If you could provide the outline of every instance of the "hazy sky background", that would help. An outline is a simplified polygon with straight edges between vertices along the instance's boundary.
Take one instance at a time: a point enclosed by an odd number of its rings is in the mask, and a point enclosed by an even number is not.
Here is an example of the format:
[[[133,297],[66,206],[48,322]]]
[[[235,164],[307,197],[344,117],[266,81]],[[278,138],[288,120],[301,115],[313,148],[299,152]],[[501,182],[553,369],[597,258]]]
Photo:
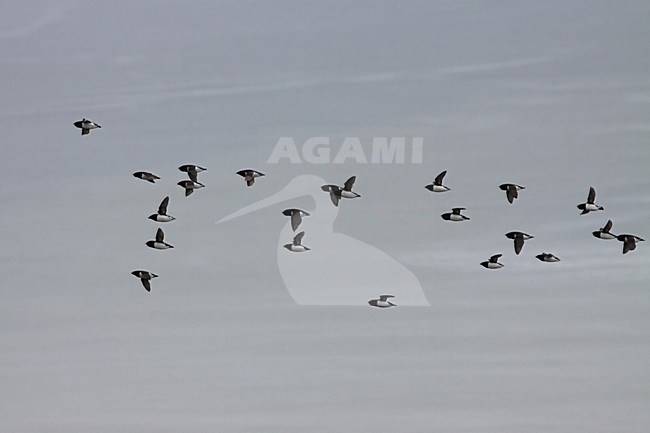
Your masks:
[[[0,15],[1,138],[0,231],[0,430],[10,432],[362,432],[527,433],[551,432],[646,433],[650,427],[650,241],[623,257],[621,242],[596,240],[590,233],[612,219],[614,232],[650,237],[650,2],[588,1],[550,2],[469,1],[425,2],[38,2],[6,1]],[[214,221],[276,192],[300,174],[313,174],[337,184],[356,173],[360,199],[343,202],[333,228],[394,256],[417,276],[432,307],[374,308],[296,305],[291,299],[278,272],[276,252],[287,206],[314,210],[315,201],[303,196],[216,226]],[[278,138],[290,136],[300,143],[311,136],[331,136],[333,153],[347,135],[360,138],[369,151],[374,136],[424,137],[423,164],[266,164]],[[163,226],[173,251],[153,251],[144,246],[158,226],[147,218],[169,194],[169,213],[178,219]],[[177,166],[192,162],[208,168],[199,178],[207,186],[187,199],[176,183],[184,177]],[[591,185],[605,211],[580,217],[576,205],[585,200]],[[505,233],[513,229],[536,235],[517,257]],[[445,168],[450,193],[433,195],[423,187]],[[511,181],[528,187],[511,206],[497,185]],[[460,225],[443,221],[439,215],[460,205],[472,219]],[[130,271],[143,268],[159,274],[148,294]],[[249,167],[268,173],[249,189],[235,172]],[[83,138],[72,123],[86,116],[104,126]],[[478,264],[494,253],[504,253],[502,270],[488,271]],[[138,169],[156,173],[163,179],[154,186],[131,176]],[[533,257],[543,251],[555,253],[563,262],[544,264]]]

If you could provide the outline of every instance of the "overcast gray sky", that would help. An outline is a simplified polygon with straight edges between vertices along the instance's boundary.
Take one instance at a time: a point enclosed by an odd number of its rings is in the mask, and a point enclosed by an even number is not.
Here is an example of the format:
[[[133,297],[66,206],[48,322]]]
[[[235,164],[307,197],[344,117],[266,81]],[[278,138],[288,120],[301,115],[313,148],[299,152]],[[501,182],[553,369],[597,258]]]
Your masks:
[[[650,237],[650,3],[601,1],[537,2],[482,1],[378,2],[38,2],[6,1],[0,15],[1,139],[0,230],[0,430],[10,432],[357,432],[532,433],[547,432],[646,433],[650,427],[650,244],[622,256],[621,242],[597,240],[590,234],[612,218],[614,232]],[[288,242],[283,208],[301,207],[314,212],[320,199],[300,196],[216,225],[221,218],[275,194],[300,175],[313,175],[339,185],[354,173],[361,198],[342,202],[332,229],[386,253],[416,276],[431,307],[308,306],[294,303],[278,267],[278,244]],[[266,163],[280,137],[293,137],[299,146],[310,137],[330,137],[333,155],[346,137],[358,137],[368,152],[374,136],[424,137],[422,164],[317,164]],[[169,213],[178,219],[163,226],[173,251],[153,251],[144,246],[158,226],[147,218],[169,194]],[[184,175],[176,167],[192,162],[208,168],[199,178],[207,186],[186,199],[177,183]],[[580,217],[576,205],[585,200],[590,185],[606,210]],[[517,257],[504,233],[519,229],[535,236]],[[423,187],[445,168],[450,192],[432,195]],[[129,272],[143,268],[159,274],[148,294]],[[527,186],[512,206],[497,186],[505,181]],[[467,207],[468,223],[448,223],[438,216],[454,207]],[[268,173],[249,189],[235,172],[249,167]],[[72,123],[86,116],[104,126],[83,137]],[[503,253],[501,271],[488,271],[478,264],[495,253]],[[163,179],[153,185],[130,176],[139,169],[154,172]],[[542,263],[533,257],[545,250],[562,258],[558,264]]]

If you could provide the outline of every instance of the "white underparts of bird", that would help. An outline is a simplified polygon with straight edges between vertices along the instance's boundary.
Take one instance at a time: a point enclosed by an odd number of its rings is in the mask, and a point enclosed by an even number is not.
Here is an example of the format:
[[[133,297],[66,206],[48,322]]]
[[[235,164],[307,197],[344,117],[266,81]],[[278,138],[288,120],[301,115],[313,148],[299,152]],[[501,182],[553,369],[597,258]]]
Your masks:
[[[524,241],[535,237],[522,232],[514,231],[506,234],[505,236],[510,239],[514,239],[514,249],[516,254],[519,255],[524,245]]]
[[[206,186],[199,182],[198,181],[198,172],[195,166],[187,166],[187,173],[190,180],[183,180],[177,183],[185,189],[185,195],[186,197],[192,194],[195,189],[204,188],[202,187]],[[185,167],[184,165],[180,167]],[[205,169],[200,170],[204,171]]]
[[[162,229],[158,227],[155,240],[150,240],[146,242],[146,245],[151,248],[162,250],[173,248],[175,248],[173,246],[165,242],[164,241],[164,233]]]
[[[469,220],[470,218],[466,216],[461,214],[461,211],[466,210],[466,208],[459,207],[457,208],[452,208],[452,212],[441,214],[441,218],[445,220],[457,222]]]
[[[158,277],[159,276],[155,274],[148,271],[142,270],[137,270],[130,273],[140,279],[146,291],[149,292],[151,291],[150,282],[151,279]]]
[[[578,209],[582,210],[581,215],[588,214],[586,213],[602,210],[605,208],[596,204],[595,205],[596,190],[592,187],[590,187],[586,203],[581,203],[577,205]]]
[[[623,255],[630,251],[636,250],[636,242],[640,242],[645,240],[635,235],[627,234],[621,234],[616,237],[619,241],[623,242]]]
[[[377,299],[373,299],[369,301],[368,302],[369,305],[380,308],[387,308],[397,306],[397,305],[389,301],[387,300],[396,296],[392,295],[382,295]]]
[[[74,122],[74,126],[81,129],[81,135],[85,135],[89,134],[90,130],[100,128],[102,127],[98,124],[90,120],[83,118],[82,120]]]
[[[265,176],[265,174],[255,170],[249,169],[243,169],[245,170],[241,170],[236,173],[237,174],[241,176],[245,179],[247,186],[251,187],[254,183],[256,178],[260,177]]]
[[[147,181],[151,183],[155,183],[155,180],[159,180],[161,178],[149,172],[147,172],[139,171],[139,172],[132,173],[134,177]]]
[[[169,201],[169,196],[166,196],[160,204],[157,213],[149,216],[148,218],[154,221],[159,222],[169,222],[174,220],[175,218],[167,214],[167,209]]]
[[[290,209],[286,209],[282,211],[283,215],[291,217],[291,222],[292,230],[295,231],[302,222],[302,217],[311,215],[307,212],[299,209],[292,208]]]
[[[544,262],[559,262],[560,260],[558,257],[550,253],[546,253],[542,253],[537,255],[536,258]]]
[[[610,232],[613,224],[611,220],[608,220],[604,227],[603,227],[596,231],[592,232],[593,236],[598,238],[600,239],[609,240],[616,239],[616,235]]]
[[[437,192],[437,193],[449,191],[451,189],[442,184],[443,179],[447,172],[446,170],[437,175],[432,184],[429,184],[425,186],[425,188],[432,192]]]
[[[510,183],[504,183],[499,186],[500,189],[506,192],[506,196],[509,203],[512,204],[514,200],[514,199],[518,198],[518,191],[521,190],[525,189],[525,187],[516,184]]]
[[[326,192],[329,192],[332,203],[337,207],[340,199],[341,198],[346,198],[351,199],[360,197],[360,195],[352,191],[353,186],[356,180],[356,176],[352,176],[347,180],[342,189],[340,186],[329,184],[321,186],[321,189]]]
[[[285,244],[284,247],[285,248],[292,252],[303,252],[308,251],[311,249],[301,244],[302,239],[305,233],[306,232],[302,231],[301,232],[294,236],[292,243]]]
[[[503,255],[501,254],[498,254],[491,256],[489,260],[481,262],[480,265],[488,269],[498,269],[503,267],[504,265],[498,262],[498,259]]]

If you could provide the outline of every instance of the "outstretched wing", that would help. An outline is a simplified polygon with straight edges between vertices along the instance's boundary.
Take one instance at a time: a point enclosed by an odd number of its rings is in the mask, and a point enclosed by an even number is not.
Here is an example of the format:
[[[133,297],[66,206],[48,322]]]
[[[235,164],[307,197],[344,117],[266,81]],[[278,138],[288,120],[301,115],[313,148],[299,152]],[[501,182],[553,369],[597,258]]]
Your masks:
[[[197,177],[197,173],[196,169],[192,166],[190,167],[188,167],[188,171],[187,172],[190,179],[191,180],[196,183],[198,183]]]
[[[443,178],[444,178],[447,172],[446,170],[437,175],[434,181],[434,185],[442,185]]]
[[[524,241],[523,236],[515,236],[514,241],[514,246],[515,252],[518,256],[521,251],[523,247],[524,243]]]
[[[518,194],[516,186],[512,185],[508,185],[507,189],[506,190],[506,195],[508,200],[511,205],[518,196]]]
[[[301,241],[304,236],[305,232],[303,231],[299,233],[293,238],[293,245],[300,245],[301,243]]]
[[[145,279],[141,279],[141,281],[144,287],[147,292],[150,292],[151,289],[149,280]]]
[[[347,191],[351,191],[356,180],[356,176],[352,176],[345,182],[344,187],[343,189]]]
[[[457,208],[452,208],[452,213],[457,214],[461,214],[459,213],[463,210],[466,210],[466,208],[459,207]]]
[[[609,232],[611,229],[613,224],[611,220],[608,220],[606,224],[601,230],[605,232]]]
[[[166,196],[161,203],[158,210],[158,214],[161,215],[166,215],[168,205],[169,201],[169,196]]]
[[[594,204],[596,195],[596,192],[594,188],[592,187],[590,187],[589,194],[588,193],[587,203],[592,204]]]
[[[292,230],[295,231],[301,223],[302,219],[300,211],[294,211],[291,216],[291,222]]]
[[[340,197],[340,193],[338,189],[339,188],[331,188],[330,191],[330,197],[332,201],[335,206],[338,206],[339,201]]]
[[[498,254],[491,256],[489,260],[492,263],[496,263],[498,260],[502,255],[503,254]]]
[[[163,242],[164,240],[164,233],[162,229],[160,228],[159,227],[156,233],[156,242]]]
[[[385,301],[390,298],[394,298],[396,296],[392,295],[381,295],[380,297],[380,301]]]

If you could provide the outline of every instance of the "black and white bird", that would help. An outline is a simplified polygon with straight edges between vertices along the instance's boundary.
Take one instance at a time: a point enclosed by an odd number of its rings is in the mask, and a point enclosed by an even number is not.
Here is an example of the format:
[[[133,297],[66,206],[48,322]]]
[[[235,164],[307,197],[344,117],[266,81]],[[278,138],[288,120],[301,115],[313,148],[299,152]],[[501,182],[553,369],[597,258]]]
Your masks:
[[[167,209],[169,201],[169,196],[166,196],[160,204],[157,213],[149,216],[148,218],[154,221],[159,222],[169,222],[174,220],[174,217],[167,214]]]
[[[301,244],[302,239],[305,233],[306,232],[302,231],[301,232],[294,236],[292,243],[285,244],[284,247],[285,248],[292,252],[303,252],[308,251],[311,249]]]
[[[352,191],[353,186],[356,180],[356,176],[353,176],[347,179],[342,189],[340,186],[329,184],[321,186],[321,189],[326,192],[329,192],[332,203],[336,206],[338,206],[340,198],[346,198],[351,199],[361,197],[358,193]]]
[[[561,261],[558,257],[550,253],[541,252],[543,253],[537,255],[536,258],[544,262],[557,262]]]
[[[498,259],[503,255],[501,254],[498,254],[491,256],[489,260],[481,262],[480,265],[488,269],[498,269],[504,267],[504,265],[503,264],[498,262]]]
[[[525,233],[517,231],[513,231],[506,234],[505,236],[510,239],[514,239],[514,249],[516,254],[519,255],[524,245],[524,241],[534,238],[534,236],[529,235]]]
[[[596,231],[592,232],[593,236],[594,236],[600,239],[609,240],[615,239],[617,238],[615,234],[611,233],[612,226],[613,224],[611,220],[608,220],[604,227],[603,227]]]
[[[135,276],[141,280],[142,284],[147,292],[151,292],[150,280],[159,276],[155,274],[148,271],[142,270],[136,270],[131,273],[131,274]]]
[[[283,215],[291,217],[291,227],[294,232],[302,222],[302,217],[309,216],[311,215],[307,212],[299,209],[292,208],[290,209],[286,209],[282,211]]]
[[[446,170],[437,175],[432,184],[429,184],[425,186],[425,188],[432,192],[436,192],[438,193],[442,192],[446,192],[450,190],[448,187],[443,185],[442,182],[447,172]]]
[[[133,173],[133,176],[140,179],[147,181],[151,183],[155,183],[155,180],[159,180],[161,178],[151,173],[142,171],[138,171],[138,172]]]
[[[525,187],[516,184],[510,183],[504,183],[499,186],[500,189],[506,192],[506,196],[509,203],[512,204],[514,200],[514,199],[518,198],[518,191],[521,190],[525,189]]]
[[[635,235],[627,234],[621,234],[616,237],[619,241],[623,242],[623,255],[630,251],[636,250],[636,242],[640,242],[645,240]]]
[[[151,248],[162,250],[173,248],[173,246],[165,242],[164,241],[164,233],[162,229],[158,227],[156,234],[155,240],[150,240],[146,242],[146,245]]]
[[[461,214],[461,211],[466,210],[466,208],[458,207],[456,208],[452,208],[452,212],[445,213],[441,215],[441,218],[445,220],[450,221],[458,222],[463,221],[470,220],[470,218],[466,216]]]
[[[90,120],[83,118],[82,120],[74,122],[74,126],[81,129],[81,136],[86,135],[90,133],[90,130],[100,128],[102,127],[98,124]]]
[[[236,173],[237,174],[241,176],[245,179],[247,186],[251,187],[254,183],[256,178],[260,177],[265,176],[265,174],[255,170],[249,169],[243,169],[245,170],[241,170]]]
[[[380,295],[379,299],[373,299],[369,301],[368,302],[369,305],[380,308],[387,308],[397,306],[397,305],[389,301],[387,300],[396,296],[392,295]]]
[[[191,169],[193,171],[194,171],[198,173],[204,171],[208,170],[207,169],[197,165],[191,164],[186,164],[178,167],[179,170],[183,172],[189,173]]]
[[[183,180],[177,183],[185,189],[185,195],[186,197],[192,194],[195,189],[204,188],[202,187],[206,186],[199,182],[198,181],[198,173],[194,166],[189,166],[187,173],[190,179],[188,180]]]
[[[590,187],[586,203],[577,204],[578,209],[582,210],[581,215],[588,214],[586,213],[602,210],[605,208],[596,204],[595,205],[596,190],[592,187]]]

